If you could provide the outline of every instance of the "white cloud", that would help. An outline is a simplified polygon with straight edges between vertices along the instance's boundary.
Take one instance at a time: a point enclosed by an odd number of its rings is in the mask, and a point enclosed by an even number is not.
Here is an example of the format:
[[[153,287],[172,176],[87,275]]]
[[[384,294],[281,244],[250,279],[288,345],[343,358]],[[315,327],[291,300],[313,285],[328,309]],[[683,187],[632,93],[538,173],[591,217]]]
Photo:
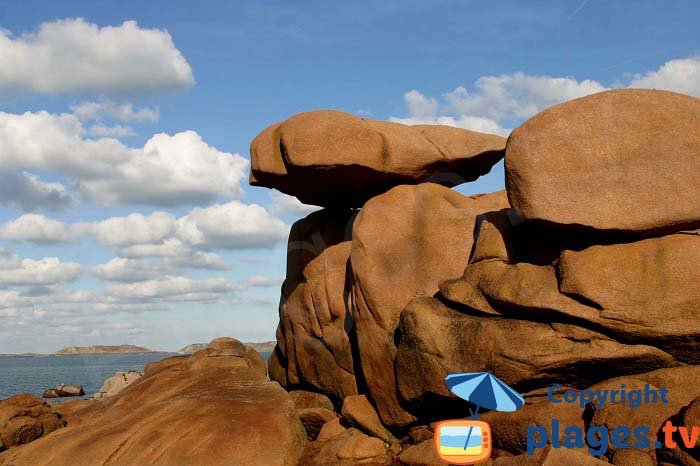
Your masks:
[[[144,107],[137,109],[130,103],[119,103],[107,98],[103,98],[99,101],[88,101],[72,105],[70,108],[72,113],[81,121],[100,120],[106,116],[122,122],[155,122],[159,120],[160,116],[160,110],[156,107]]]
[[[279,241],[287,238],[289,227],[281,220],[259,205],[231,201],[229,203],[194,209],[184,216],[177,219],[170,213],[156,211],[148,215],[133,213],[125,217],[113,217],[98,222],[68,224],[37,214],[26,214],[0,225],[0,239],[49,243],[74,240],[87,234],[102,245],[117,248],[124,257],[174,257],[190,255],[186,260],[195,263],[210,263],[215,269],[220,261],[216,256],[202,254],[196,257],[192,254],[192,250],[269,248]]]
[[[240,287],[221,278],[213,278],[202,280],[195,280],[190,278],[177,276],[166,276],[161,278],[134,283],[115,283],[108,286],[105,291],[111,296],[124,300],[149,300],[170,302],[185,301],[216,301],[223,296],[240,289]]]
[[[154,257],[167,257],[171,258],[180,257],[185,254],[188,254],[191,248],[180,240],[176,238],[168,238],[159,243],[133,244],[119,249],[119,255],[124,257],[131,258]]]
[[[510,75],[488,76],[479,78],[475,83],[476,91],[472,92],[461,86],[443,96],[448,110],[452,114],[469,115],[492,118],[497,120],[505,118],[528,118],[557,103],[603,91],[607,88],[595,81],[589,80],[578,81],[569,77],[532,76],[519,72]]]
[[[163,275],[164,267],[160,264],[153,262],[141,261],[133,259],[121,258],[115,258],[105,264],[99,265],[93,269],[93,274],[99,278],[109,281],[128,282],[135,282],[155,279]]]
[[[41,181],[37,176],[27,172],[19,173],[0,173],[0,204],[21,209],[25,211],[42,210],[64,210],[74,205],[74,199],[72,194],[62,183]]]
[[[128,126],[119,125],[107,126],[101,123],[95,124],[89,127],[88,132],[91,136],[102,138],[123,138],[133,136],[136,134],[132,128]]]
[[[185,242],[196,247],[231,249],[244,249],[268,247],[287,237],[289,229],[287,225],[264,208],[256,204],[246,205],[235,200],[226,204],[212,206],[205,208],[196,208],[186,215],[178,220],[178,229],[177,236]]]
[[[0,239],[22,241],[29,241],[37,243],[51,243],[74,240],[79,236],[81,228],[72,228],[63,222],[58,221],[51,219],[39,214],[26,214],[0,225]]]
[[[170,274],[181,268],[193,268],[215,270],[225,270],[231,267],[217,255],[209,252],[184,250],[182,255],[147,260],[121,257],[117,257],[106,263],[93,268],[92,273],[101,280],[130,283],[156,279],[165,275]]]
[[[691,57],[684,59],[671,60],[662,65],[658,70],[648,72],[643,75],[635,75],[634,79],[630,82],[629,87],[638,88],[652,88],[677,92],[700,97],[700,57]]]
[[[270,203],[269,210],[272,214],[279,215],[288,215],[296,217],[304,217],[313,212],[321,209],[320,207],[311,205],[304,204],[295,197],[273,190],[269,192]]]
[[[416,90],[411,90],[404,95],[404,98],[408,107],[410,115],[416,118],[430,118],[436,115],[438,111],[438,103],[436,99],[427,97]]]
[[[78,278],[82,272],[82,268],[80,264],[69,262],[62,262],[57,258],[54,257],[44,258],[40,260],[25,259],[14,256],[8,259],[0,259],[0,284],[5,285],[28,286],[48,286],[61,285],[72,281]]]
[[[111,246],[126,246],[134,244],[157,243],[174,234],[177,228],[177,222],[174,216],[165,212],[155,212],[149,215],[145,215],[138,213],[132,213],[125,217],[114,217],[87,225],[86,229],[100,244]]]
[[[190,87],[194,84],[191,67],[175,45],[169,33],[165,30],[140,28],[135,21],[127,21],[119,26],[99,27],[80,18],[42,23],[36,31],[15,37],[7,30],[0,31],[0,92],[24,91],[28,92],[54,94],[69,92],[158,92],[178,90]]]
[[[84,193],[89,197],[107,204],[116,204],[125,203],[170,206],[185,204],[206,204],[214,201],[217,197],[236,198],[244,194],[240,183],[247,178],[248,161],[239,155],[219,151],[207,145],[195,131],[185,131],[171,136],[163,133],[155,135],[145,144],[144,148],[122,163],[114,167],[111,175],[92,180],[84,179],[79,184]]]
[[[508,127],[515,125],[553,105],[610,89],[596,80],[579,80],[569,77],[535,76],[517,72],[495,76],[483,76],[474,83],[473,90],[460,86],[438,98],[426,96],[415,89],[405,93],[404,97],[408,111],[408,117],[390,117],[390,121],[412,125],[419,124],[441,124],[506,136],[510,131]],[[654,88],[678,92],[700,97],[700,56],[667,61],[657,70],[634,75],[627,88]]]
[[[471,92],[462,86],[442,95],[440,103],[436,98],[426,96],[414,89],[403,95],[409,112],[409,117],[390,117],[390,121],[411,125],[420,124],[436,124],[452,126],[481,132],[507,136],[511,130],[502,123],[528,118],[554,104],[605,90],[606,88],[596,81],[586,80],[580,82],[572,78],[566,78],[526,75],[520,71],[510,75],[488,76],[479,78],[475,83],[476,90]]]
[[[84,196],[103,204],[135,204],[168,206],[208,204],[220,197],[232,199],[243,195],[241,183],[247,179],[248,161],[240,155],[220,151],[206,144],[195,131],[187,131],[171,135],[162,133],[154,135],[142,148],[131,148],[114,138],[86,139],[87,131],[73,114],[57,115],[42,111],[37,113],[27,112],[20,115],[0,112],[0,151],[3,155],[0,165],[0,172],[8,173],[24,170],[51,171],[76,180],[77,187]]]

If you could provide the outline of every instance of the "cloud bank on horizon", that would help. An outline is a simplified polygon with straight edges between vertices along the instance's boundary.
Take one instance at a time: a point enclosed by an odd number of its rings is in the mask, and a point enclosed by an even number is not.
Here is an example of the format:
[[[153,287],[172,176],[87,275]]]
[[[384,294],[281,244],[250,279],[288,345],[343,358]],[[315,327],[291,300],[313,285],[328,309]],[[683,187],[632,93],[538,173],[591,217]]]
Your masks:
[[[51,99],[59,94],[78,98],[62,110],[33,109],[15,113],[0,111],[0,343],[0,352],[47,350],[67,344],[119,342],[135,338],[142,344],[170,322],[202,315],[210,310],[237,306],[265,309],[266,338],[273,337],[284,252],[276,247],[287,238],[290,222],[317,209],[275,191],[259,202],[245,201],[254,190],[247,187],[248,157],[216,148],[192,127],[170,134],[163,132],[144,134],[144,127],[158,126],[165,110],[145,102],[145,95],[184,92],[196,86],[192,67],[167,30],[140,27],[134,20],[115,26],[99,26],[82,19],[64,19],[43,23],[31,32],[0,31],[0,95]],[[606,84],[590,79],[528,75],[522,72],[483,77],[433,98],[417,90],[397,89],[397,97],[403,92],[407,115],[387,118],[405,124],[444,124],[505,136],[518,123],[554,104],[614,87],[639,87],[665,89],[700,96],[700,58],[694,56],[669,60],[657,69]],[[221,330],[213,323],[210,333],[217,336]],[[143,145],[132,142],[142,135]]]

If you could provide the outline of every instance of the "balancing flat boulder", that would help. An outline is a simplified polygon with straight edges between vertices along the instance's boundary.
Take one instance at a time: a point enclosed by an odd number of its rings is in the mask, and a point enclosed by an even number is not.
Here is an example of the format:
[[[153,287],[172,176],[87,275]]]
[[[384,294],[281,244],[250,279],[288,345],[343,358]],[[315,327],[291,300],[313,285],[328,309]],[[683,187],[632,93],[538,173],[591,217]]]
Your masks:
[[[319,110],[298,114],[261,132],[251,143],[251,185],[272,188],[297,197],[301,202],[327,207],[360,207],[370,198],[401,184],[414,184],[429,181],[452,187],[465,182],[472,181],[489,172],[492,166],[504,157],[505,138],[441,125],[425,125],[409,126],[390,122],[359,118],[339,111]]]

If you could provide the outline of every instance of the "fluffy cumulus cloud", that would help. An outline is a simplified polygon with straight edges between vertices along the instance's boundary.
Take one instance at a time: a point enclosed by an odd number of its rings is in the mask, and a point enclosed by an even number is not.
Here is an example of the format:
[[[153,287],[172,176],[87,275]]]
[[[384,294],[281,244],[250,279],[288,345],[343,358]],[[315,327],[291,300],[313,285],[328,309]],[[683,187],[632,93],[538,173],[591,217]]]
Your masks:
[[[696,56],[690,58],[670,60],[664,64],[657,70],[648,72],[644,74],[635,75],[629,86],[635,88],[653,88],[677,92],[700,97],[700,57]]]
[[[27,172],[17,173],[4,173],[0,172],[0,204],[26,211],[43,210],[51,210],[56,211],[68,209],[75,204],[75,199],[71,192],[62,183],[43,181],[37,176]]]
[[[53,286],[65,284],[77,279],[82,272],[82,268],[80,264],[69,262],[62,262],[57,258],[45,258],[40,260],[36,260],[12,256],[12,257],[0,259],[0,285],[33,286]]]
[[[239,290],[240,286],[221,278],[213,278],[201,280],[195,280],[187,277],[177,276],[166,276],[156,279],[143,281],[135,283],[113,283],[106,288],[107,293],[113,297],[130,301],[154,300],[167,302],[182,301],[215,301],[227,294]]]
[[[130,92],[157,92],[177,90],[190,87],[195,83],[190,66],[182,54],[176,47],[170,34],[166,30],[141,28],[135,21],[127,21],[118,26],[99,26],[78,18],[42,23],[37,30],[17,36],[6,30],[0,31],[0,92],[19,91],[52,94],[89,91],[117,93]]]
[[[461,86],[442,95],[440,100],[426,96],[415,90],[408,91],[404,96],[410,115],[404,118],[392,117],[389,120],[406,124],[442,124],[482,132],[506,136],[510,131],[503,123],[528,118],[554,104],[605,90],[599,82],[589,80],[579,81],[573,78],[563,77],[533,76],[519,72],[512,74],[480,77],[475,83],[473,92]]]
[[[193,268],[215,270],[225,270],[231,267],[214,253],[209,252],[185,250],[182,255],[163,257],[154,260],[151,256],[147,259],[139,258],[117,257],[106,263],[93,268],[92,273],[97,277],[106,281],[131,283],[148,280],[152,280],[165,275],[171,275],[181,268]]]
[[[241,184],[246,178],[248,161],[240,155],[220,151],[206,144],[195,131],[186,131],[171,135],[162,133],[155,135],[139,148],[128,147],[117,139],[106,137],[90,139],[80,120],[73,114],[52,114],[43,111],[34,113],[14,114],[0,112],[0,152],[3,156],[0,166],[0,173],[15,173],[20,170],[28,170],[53,172],[75,180],[78,189],[84,197],[105,205],[120,204],[136,204],[170,206],[189,204],[208,204],[220,197],[239,198],[243,192]],[[43,187],[57,191],[57,186]]]
[[[610,89],[599,82],[592,80],[579,80],[569,77],[537,76],[517,73],[481,77],[474,83],[472,91],[461,86],[436,98],[427,96],[415,89],[405,93],[404,98],[408,111],[408,117],[390,117],[391,121],[407,124],[443,124],[488,133],[506,135],[510,132],[509,128],[555,104]],[[656,70],[634,75],[625,87],[663,89],[700,97],[700,57],[669,60]]]
[[[13,220],[0,224],[0,239],[41,243],[55,243],[75,240],[83,236],[89,236],[99,243],[117,249],[124,257],[180,257],[192,250],[228,249],[232,250],[269,248],[288,236],[289,226],[262,206],[255,204],[244,204],[236,200],[224,204],[215,205],[205,208],[196,208],[178,219],[170,213],[157,211],[148,215],[133,213],[123,217],[114,217],[94,222],[79,222],[71,224],[52,219],[40,214],[25,214]],[[216,256],[203,255],[191,256],[191,260],[209,264],[218,269]]]
[[[115,217],[85,225],[82,227],[93,236],[95,240],[104,245],[111,246],[125,246],[146,243],[157,243],[174,234],[177,226],[176,218],[171,214],[164,212],[155,212],[149,215],[134,213],[124,217]]]
[[[550,106],[560,102],[603,91],[605,87],[596,81],[588,80],[579,81],[568,77],[531,76],[518,72],[510,75],[488,76],[480,78],[475,82],[475,91],[469,92],[465,87],[459,87],[443,96],[449,111],[456,114],[481,116],[498,120],[506,118],[528,118]]]
[[[72,227],[62,222],[48,218],[39,214],[26,214],[0,225],[0,239],[20,241],[27,241],[35,243],[54,243],[68,241],[75,239],[82,233],[83,228],[79,226]]]
[[[405,117],[398,117],[392,116],[389,120],[395,122],[409,125],[428,124],[434,124],[452,126],[469,130],[506,136],[510,130],[501,126],[496,120],[486,117],[460,114],[456,116],[452,115],[440,114],[440,112],[447,112],[449,110],[441,108],[436,98],[428,97],[416,90],[412,90],[404,94],[404,99],[409,111],[409,116]]]
[[[191,246],[224,249],[247,249],[268,247],[287,237],[288,231],[287,225],[263,207],[255,204],[244,204],[237,201],[233,201],[226,204],[194,209],[188,214],[178,220],[178,227],[177,236]]]

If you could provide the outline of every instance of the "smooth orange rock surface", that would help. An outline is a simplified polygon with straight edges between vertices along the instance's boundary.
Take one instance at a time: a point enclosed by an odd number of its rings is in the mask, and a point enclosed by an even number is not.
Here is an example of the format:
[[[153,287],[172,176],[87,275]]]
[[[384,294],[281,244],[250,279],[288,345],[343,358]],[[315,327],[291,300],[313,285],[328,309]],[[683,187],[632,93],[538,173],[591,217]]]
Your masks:
[[[553,106],[527,121],[513,131],[508,140],[505,159],[506,183],[511,203],[524,218],[580,227],[643,232],[672,232],[700,224],[699,184],[700,174],[700,99],[676,93],[654,90],[627,89],[603,92]]]
[[[259,359],[234,339],[216,340],[212,346],[189,357],[177,357],[171,361],[156,363],[158,370],[146,369],[144,377],[131,384],[116,396],[95,403],[91,413],[83,414],[88,420],[67,427],[30,444],[0,454],[0,465],[30,464],[34,465],[71,466],[78,464],[103,464],[202,465],[225,464],[268,465],[295,465],[305,441],[305,434],[289,396],[277,383],[269,381]],[[209,360],[217,363],[201,363]]]
[[[336,110],[318,110],[295,115],[262,131],[251,143],[251,185],[273,188],[296,197],[304,203],[322,206],[360,207],[369,199],[398,185],[431,181],[451,186],[474,180],[490,171],[491,167],[503,157],[505,138],[447,126],[433,125],[408,126],[396,123],[360,118]]]
[[[473,234],[477,217],[482,213],[508,207],[505,192],[468,197],[439,185],[427,183],[415,186],[400,186],[370,200],[360,212],[354,224],[352,246],[350,255],[353,277],[351,286],[354,323],[360,367],[367,384],[368,396],[375,406],[383,422],[388,425],[399,425],[411,423],[415,419],[400,406],[397,396],[394,360],[396,352],[394,337],[400,314],[405,305],[415,297],[432,296],[437,290],[440,281],[462,275],[471,251]]]

